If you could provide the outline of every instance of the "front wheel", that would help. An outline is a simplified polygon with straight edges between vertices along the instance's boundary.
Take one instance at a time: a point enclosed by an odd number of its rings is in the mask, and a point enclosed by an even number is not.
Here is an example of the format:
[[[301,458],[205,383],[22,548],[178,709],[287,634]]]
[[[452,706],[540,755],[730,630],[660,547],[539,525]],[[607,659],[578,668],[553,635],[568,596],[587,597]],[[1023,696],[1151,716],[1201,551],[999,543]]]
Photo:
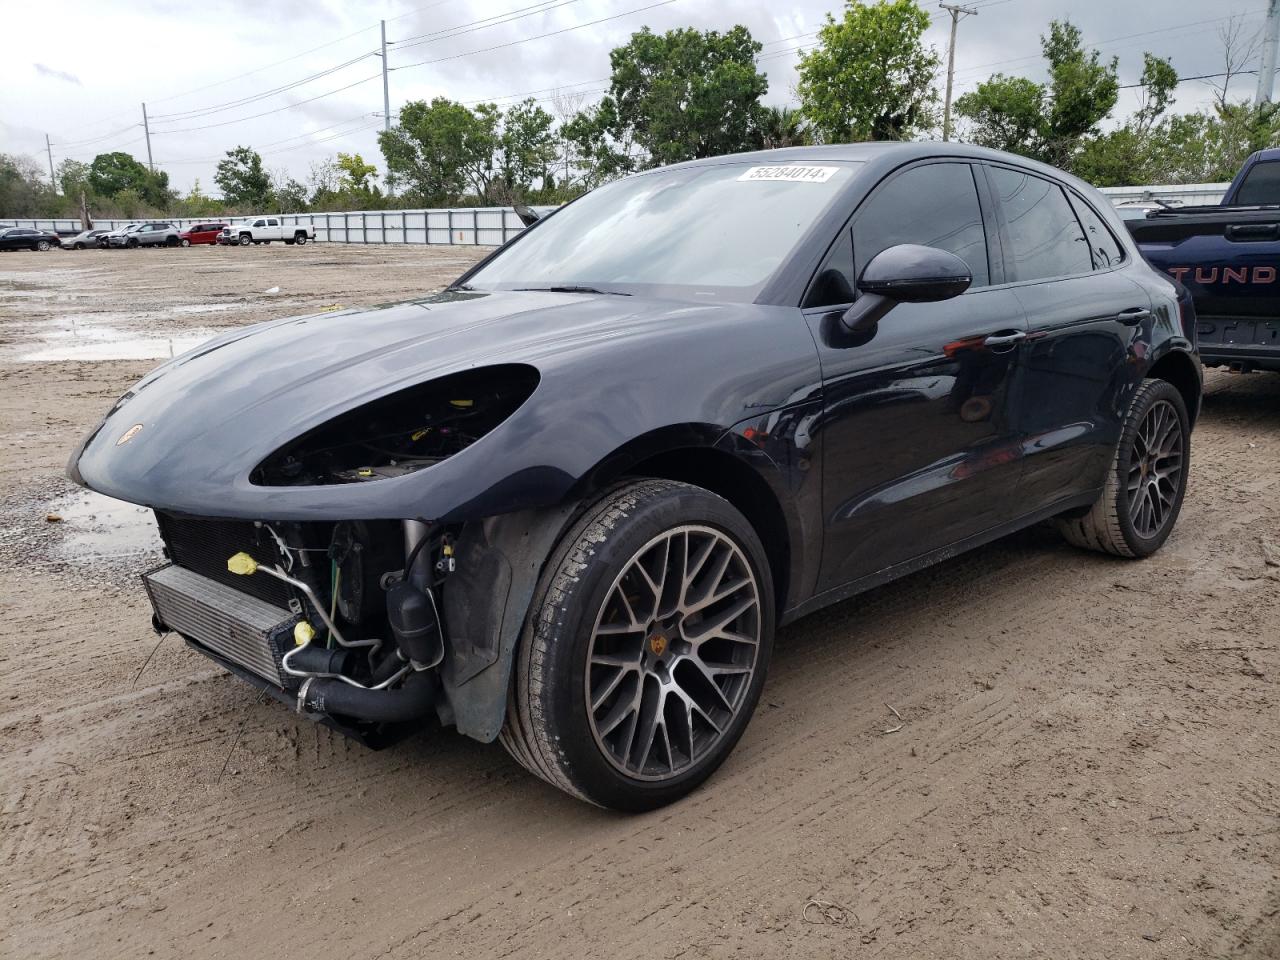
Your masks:
[[[188,247],[192,244],[189,238],[182,238],[180,242],[182,247]]]
[[[759,539],[748,521],[725,500],[701,488],[663,480],[641,480],[613,490],[591,506],[561,540],[544,570],[517,655],[502,744],[529,771],[571,794],[604,807],[638,812],[668,804],[695,789],[723,762],[744,731],[759,698],[770,658],[775,616],[771,574]]]
[[[1130,558],[1141,558],[1151,555],[1162,546],[1172,532],[1184,498],[1190,450],[1190,422],[1184,401],[1178,390],[1166,380],[1145,379],[1132,400],[1101,496],[1083,518],[1057,521],[1060,532],[1073,545]]]
[[[242,234],[239,238],[239,245],[244,246],[248,246],[253,242],[251,236],[248,234]]]

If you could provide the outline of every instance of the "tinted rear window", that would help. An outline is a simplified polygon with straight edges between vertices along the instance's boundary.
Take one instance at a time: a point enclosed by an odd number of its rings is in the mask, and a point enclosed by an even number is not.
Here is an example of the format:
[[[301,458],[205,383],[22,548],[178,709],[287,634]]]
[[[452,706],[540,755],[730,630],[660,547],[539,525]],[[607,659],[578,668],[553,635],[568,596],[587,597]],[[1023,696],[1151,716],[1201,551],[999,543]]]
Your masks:
[[[1098,214],[1081,198],[1073,193],[1070,197],[1072,204],[1085,231],[1095,269],[1105,269],[1122,263],[1124,259],[1123,249],[1109,228]]]
[[[1093,263],[1084,233],[1061,188],[1051,181],[1008,168],[990,167],[992,185],[1001,201],[1010,239],[1014,280],[1021,281],[1059,277],[1092,271]]]
[[[1241,205],[1259,205],[1280,204],[1280,161],[1268,161],[1255,164],[1246,175],[1237,192],[1235,203]]]

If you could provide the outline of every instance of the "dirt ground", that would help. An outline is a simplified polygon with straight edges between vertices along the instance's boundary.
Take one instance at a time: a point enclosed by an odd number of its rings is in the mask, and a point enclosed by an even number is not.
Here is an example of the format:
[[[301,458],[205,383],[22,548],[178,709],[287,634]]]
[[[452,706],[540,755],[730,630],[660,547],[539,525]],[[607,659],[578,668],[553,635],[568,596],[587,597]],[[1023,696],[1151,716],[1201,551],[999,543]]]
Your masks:
[[[1280,957],[1280,375],[1212,376],[1194,444],[1191,488],[1176,534],[1156,558],[1136,564],[1075,551],[1037,528],[796,623],[781,634],[761,709],[724,769],[687,801],[634,818],[591,809],[526,776],[500,751],[437,729],[373,754],[259,696],[172,640],[154,649],[146,601],[132,576],[154,558],[154,543],[108,513],[85,519],[61,472],[69,450],[118,394],[192,332],[325,307],[396,300],[437,287],[471,261],[465,249],[272,247],[0,255],[0,741],[0,957],[228,957],[1095,958]]]

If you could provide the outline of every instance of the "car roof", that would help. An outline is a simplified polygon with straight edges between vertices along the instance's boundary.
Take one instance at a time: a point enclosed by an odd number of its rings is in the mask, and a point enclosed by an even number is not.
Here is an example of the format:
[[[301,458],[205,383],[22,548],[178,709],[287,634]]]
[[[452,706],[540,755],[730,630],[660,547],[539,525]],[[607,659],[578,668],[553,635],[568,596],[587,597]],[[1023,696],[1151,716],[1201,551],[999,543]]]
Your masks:
[[[661,169],[683,168],[732,162],[754,162],[768,165],[814,163],[825,161],[865,162],[888,169],[916,160],[947,157],[1008,163],[1064,181],[1088,187],[1082,181],[1058,168],[1011,153],[964,143],[935,141],[888,142],[867,142],[800,147],[792,147],[733,154],[688,161]]]

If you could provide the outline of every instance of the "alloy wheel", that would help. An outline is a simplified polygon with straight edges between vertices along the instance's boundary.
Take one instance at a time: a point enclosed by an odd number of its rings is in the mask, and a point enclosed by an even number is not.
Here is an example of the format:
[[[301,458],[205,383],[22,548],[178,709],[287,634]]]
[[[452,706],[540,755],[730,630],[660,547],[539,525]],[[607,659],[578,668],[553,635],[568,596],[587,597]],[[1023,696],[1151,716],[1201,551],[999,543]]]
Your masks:
[[[761,629],[760,587],[741,548],[720,530],[700,525],[682,525],[657,536],[634,554],[614,581],[599,612],[588,647],[585,689],[590,725],[598,746],[613,766],[631,778],[665,781],[681,774],[703,758],[725,734],[740,711],[757,666]]]
[[[1159,400],[1147,411],[1134,438],[1127,480],[1128,512],[1135,531],[1148,540],[1159,534],[1172,514],[1183,481],[1185,460],[1183,431],[1178,413],[1168,400]]]

